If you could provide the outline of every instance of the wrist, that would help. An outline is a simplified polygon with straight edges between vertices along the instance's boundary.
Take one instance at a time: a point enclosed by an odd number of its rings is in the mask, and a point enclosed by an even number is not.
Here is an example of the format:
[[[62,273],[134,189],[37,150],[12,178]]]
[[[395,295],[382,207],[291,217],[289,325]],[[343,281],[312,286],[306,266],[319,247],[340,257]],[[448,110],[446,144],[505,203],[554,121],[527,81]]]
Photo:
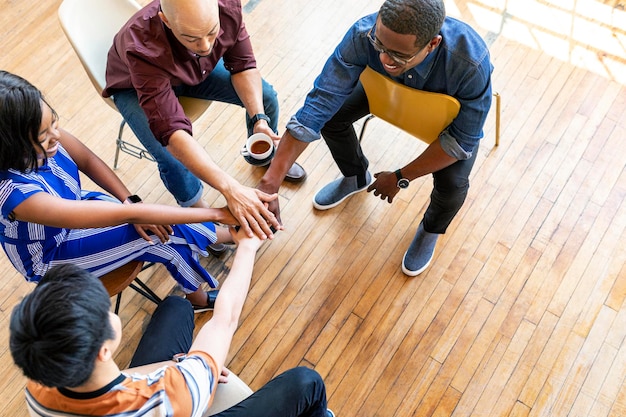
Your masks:
[[[268,126],[271,120],[268,116],[263,113],[257,113],[250,118],[250,121],[253,127],[258,123],[261,121],[265,121],[266,122]]]
[[[268,194],[274,194],[278,192],[280,185],[282,181],[281,179],[274,180],[270,174],[269,176],[269,168],[266,173],[261,179],[258,185],[257,184],[257,189]]]
[[[126,204],[130,204],[141,203],[142,201],[142,200],[138,195],[132,194],[134,195],[130,195],[122,202]]]

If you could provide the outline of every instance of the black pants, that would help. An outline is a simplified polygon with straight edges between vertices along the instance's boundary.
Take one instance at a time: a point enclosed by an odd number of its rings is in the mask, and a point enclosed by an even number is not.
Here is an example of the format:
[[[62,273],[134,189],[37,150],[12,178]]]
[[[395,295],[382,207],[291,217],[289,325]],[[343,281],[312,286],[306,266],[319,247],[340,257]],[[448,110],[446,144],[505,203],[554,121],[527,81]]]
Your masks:
[[[331,153],[341,172],[346,177],[356,176],[359,187],[365,185],[369,162],[363,152],[353,125],[354,122],[369,114],[369,104],[362,85],[359,83],[343,105],[321,130],[322,135],[329,148]],[[433,173],[433,190],[431,194],[431,201],[424,215],[423,221],[425,230],[432,233],[444,233],[449,225],[464,203],[469,189],[469,176],[474,164],[479,146],[474,149],[472,157],[466,160],[460,160],[443,169]],[[392,171],[398,168],[388,168]]]
[[[223,417],[265,417],[269,416],[284,417],[327,417],[327,403],[325,385],[320,375],[314,370],[304,367],[297,367],[280,374],[240,403],[216,415]],[[193,340],[194,320],[194,313],[189,301],[181,297],[169,296],[158,305],[131,361],[130,368],[171,359],[174,354],[188,352]]]

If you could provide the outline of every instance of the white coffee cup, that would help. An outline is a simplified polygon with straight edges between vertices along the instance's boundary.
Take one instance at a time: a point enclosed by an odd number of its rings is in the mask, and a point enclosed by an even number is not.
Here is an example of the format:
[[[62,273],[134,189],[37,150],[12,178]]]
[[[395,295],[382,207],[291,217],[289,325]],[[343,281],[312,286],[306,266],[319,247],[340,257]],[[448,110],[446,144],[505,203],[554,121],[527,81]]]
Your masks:
[[[255,133],[248,138],[246,143],[246,147],[249,155],[253,158],[257,160],[262,160],[267,159],[271,155],[274,148],[274,144],[271,138],[267,135],[263,133]]]

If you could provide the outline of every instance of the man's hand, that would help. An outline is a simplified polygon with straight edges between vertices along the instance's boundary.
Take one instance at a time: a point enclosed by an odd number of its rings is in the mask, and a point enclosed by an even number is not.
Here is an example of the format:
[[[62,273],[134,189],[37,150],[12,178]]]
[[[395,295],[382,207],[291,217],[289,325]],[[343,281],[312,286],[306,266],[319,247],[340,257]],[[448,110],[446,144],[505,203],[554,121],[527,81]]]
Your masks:
[[[268,194],[259,190],[240,185],[238,185],[227,194],[223,194],[226,198],[228,207],[230,211],[240,224],[247,236],[252,237],[255,233],[260,239],[273,238],[273,233],[270,228],[272,226],[277,230],[282,230],[282,227],[274,214],[266,207],[278,198],[278,194]]]
[[[277,147],[280,139],[280,136],[279,136],[273,131],[265,120],[260,120],[260,121],[256,123],[253,129],[253,133],[263,133],[267,135],[271,138],[274,143],[275,147]]]
[[[228,383],[228,377],[230,373],[230,370],[225,367],[222,367],[220,374],[218,378],[218,383],[222,383],[223,384]]]
[[[400,190],[397,185],[397,179],[395,173],[387,171],[385,171],[374,174],[375,180],[367,189],[367,193],[373,191],[375,196],[379,196],[383,200],[387,199],[389,203],[392,203],[394,197]]]

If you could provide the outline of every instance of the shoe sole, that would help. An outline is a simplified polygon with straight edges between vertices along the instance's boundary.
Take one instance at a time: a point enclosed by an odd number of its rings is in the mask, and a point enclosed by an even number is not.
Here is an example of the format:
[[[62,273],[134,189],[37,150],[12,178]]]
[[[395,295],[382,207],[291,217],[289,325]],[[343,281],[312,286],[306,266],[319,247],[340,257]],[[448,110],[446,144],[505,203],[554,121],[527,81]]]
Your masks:
[[[207,247],[207,251],[211,254],[216,257],[220,257],[226,252],[227,248],[225,244],[220,243],[218,244],[214,244]],[[222,249],[215,249],[214,246],[218,246]]]
[[[195,314],[201,313],[209,311],[211,311],[214,309],[211,307],[193,307],[194,313]]]
[[[314,208],[321,211],[327,210],[335,207],[339,205],[349,197],[355,194],[366,190],[373,182],[373,176],[370,182],[363,187],[352,192],[343,197],[342,199],[332,204],[326,205],[321,205],[315,201],[315,197],[322,189],[318,190],[312,200]]]
[[[415,271],[406,268],[405,263],[406,256],[408,252],[408,251],[404,254],[402,262],[402,271],[405,275],[413,277],[418,275],[422,273],[423,271],[427,269],[434,257],[434,250],[432,255],[426,264],[421,268]]]

